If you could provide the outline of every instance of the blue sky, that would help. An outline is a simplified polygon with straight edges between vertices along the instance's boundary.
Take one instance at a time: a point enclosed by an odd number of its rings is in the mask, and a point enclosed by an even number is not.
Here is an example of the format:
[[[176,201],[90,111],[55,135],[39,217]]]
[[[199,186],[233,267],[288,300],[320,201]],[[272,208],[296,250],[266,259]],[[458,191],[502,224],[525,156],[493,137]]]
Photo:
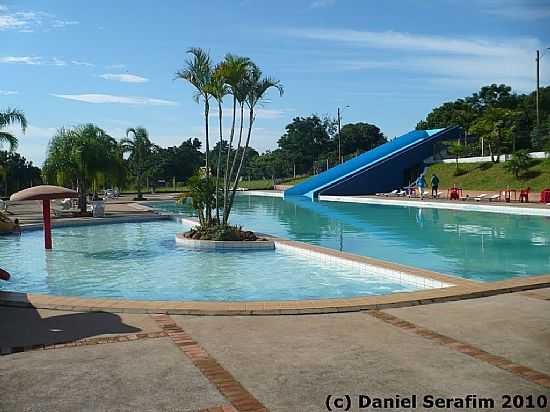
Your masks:
[[[25,111],[30,124],[27,134],[21,137],[19,152],[39,165],[43,162],[48,141],[57,128],[88,122],[96,123],[117,138],[123,137],[127,127],[146,126],[154,142],[164,146],[177,144],[190,137],[203,137],[201,109],[192,99],[192,89],[185,83],[173,80],[174,74],[184,63],[186,49],[194,45],[208,49],[216,61],[229,52],[250,57],[268,74],[281,80],[285,87],[283,98],[275,96],[259,111],[252,146],[262,151],[274,147],[286,124],[295,116],[335,114],[337,107],[350,106],[343,111],[343,123],[364,121],[378,125],[389,138],[412,129],[435,105],[470,94],[483,85],[493,82],[510,84],[516,92],[532,91],[535,84],[534,50],[550,46],[550,2],[522,0],[413,0],[394,1],[346,0],[288,0],[136,1],[119,0],[115,1],[0,1],[0,108],[17,107]],[[550,51],[541,60],[541,85],[550,84]]]

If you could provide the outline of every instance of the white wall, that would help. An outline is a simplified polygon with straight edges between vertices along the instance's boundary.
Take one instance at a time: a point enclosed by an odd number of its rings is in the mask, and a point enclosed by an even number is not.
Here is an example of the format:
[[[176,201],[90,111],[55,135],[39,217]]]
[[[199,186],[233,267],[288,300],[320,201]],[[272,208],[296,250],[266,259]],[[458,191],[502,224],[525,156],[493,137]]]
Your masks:
[[[491,156],[486,156],[482,157],[476,157],[460,158],[457,163],[474,163],[487,162],[491,161]],[[456,163],[456,159],[453,158],[440,160],[433,160],[433,157],[431,157],[427,159],[426,158],[425,163],[431,164],[436,163]],[[533,152],[528,154],[530,157],[536,159],[543,159],[549,156],[544,152]],[[512,155],[508,154],[503,154],[505,155],[501,155],[499,160],[504,162],[510,159]]]

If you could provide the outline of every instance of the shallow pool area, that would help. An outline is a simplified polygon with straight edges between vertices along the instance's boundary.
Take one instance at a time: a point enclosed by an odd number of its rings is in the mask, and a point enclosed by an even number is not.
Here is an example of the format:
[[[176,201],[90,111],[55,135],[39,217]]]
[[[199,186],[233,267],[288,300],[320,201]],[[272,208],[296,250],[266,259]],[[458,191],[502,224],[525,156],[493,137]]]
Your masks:
[[[231,219],[233,223],[254,230],[347,252],[479,281],[498,281],[520,276],[550,274],[550,218],[538,216],[528,216],[414,207],[335,202],[313,202],[306,198],[286,198],[246,195],[237,196]],[[174,202],[156,202],[149,205],[155,208],[172,213],[193,214],[188,205],[178,205]]]
[[[43,249],[43,234],[41,230],[25,231],[21,237],[0,237],[0,266],[12,274],[11,281],[0,283],[0,290],[64,296],[142,300],[246,301],[336,298],[377,295],[418,290],[417,286],[407,283],[401,283],[344,265],[329,264],[286,251],[205,252],[189,250],[176,245],[175,234],[184,230],[182,224],[172,220],[63,227],[54,228],[54,250],[47,252]]]

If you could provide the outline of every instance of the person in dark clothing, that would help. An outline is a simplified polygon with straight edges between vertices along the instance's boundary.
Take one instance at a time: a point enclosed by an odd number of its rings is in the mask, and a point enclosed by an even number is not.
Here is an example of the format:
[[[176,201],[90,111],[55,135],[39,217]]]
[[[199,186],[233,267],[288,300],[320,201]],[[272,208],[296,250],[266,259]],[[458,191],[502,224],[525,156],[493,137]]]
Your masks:
[[[432,196],[432,198],[434,198],[438,197],[438,193],[439,179],[436,174],[433,174],[431,178]]]

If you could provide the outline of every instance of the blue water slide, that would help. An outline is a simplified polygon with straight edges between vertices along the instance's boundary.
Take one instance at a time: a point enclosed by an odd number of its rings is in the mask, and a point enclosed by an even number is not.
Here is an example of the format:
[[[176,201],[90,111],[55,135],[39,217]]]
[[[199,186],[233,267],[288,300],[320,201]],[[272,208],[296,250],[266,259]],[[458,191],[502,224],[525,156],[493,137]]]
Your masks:
[[[457,126],[443,129],[423,130],[415,130],[407,133],[356,157],[315,176],[285,191],[283,196],[306,196],[310,198],[316,197],[320,194],[331,195],[361,195],[394,190],[404,185],[404,174],[407,169],[420,164],[427,158],[433,154],[433,143],[459,137],[461,129]]]

